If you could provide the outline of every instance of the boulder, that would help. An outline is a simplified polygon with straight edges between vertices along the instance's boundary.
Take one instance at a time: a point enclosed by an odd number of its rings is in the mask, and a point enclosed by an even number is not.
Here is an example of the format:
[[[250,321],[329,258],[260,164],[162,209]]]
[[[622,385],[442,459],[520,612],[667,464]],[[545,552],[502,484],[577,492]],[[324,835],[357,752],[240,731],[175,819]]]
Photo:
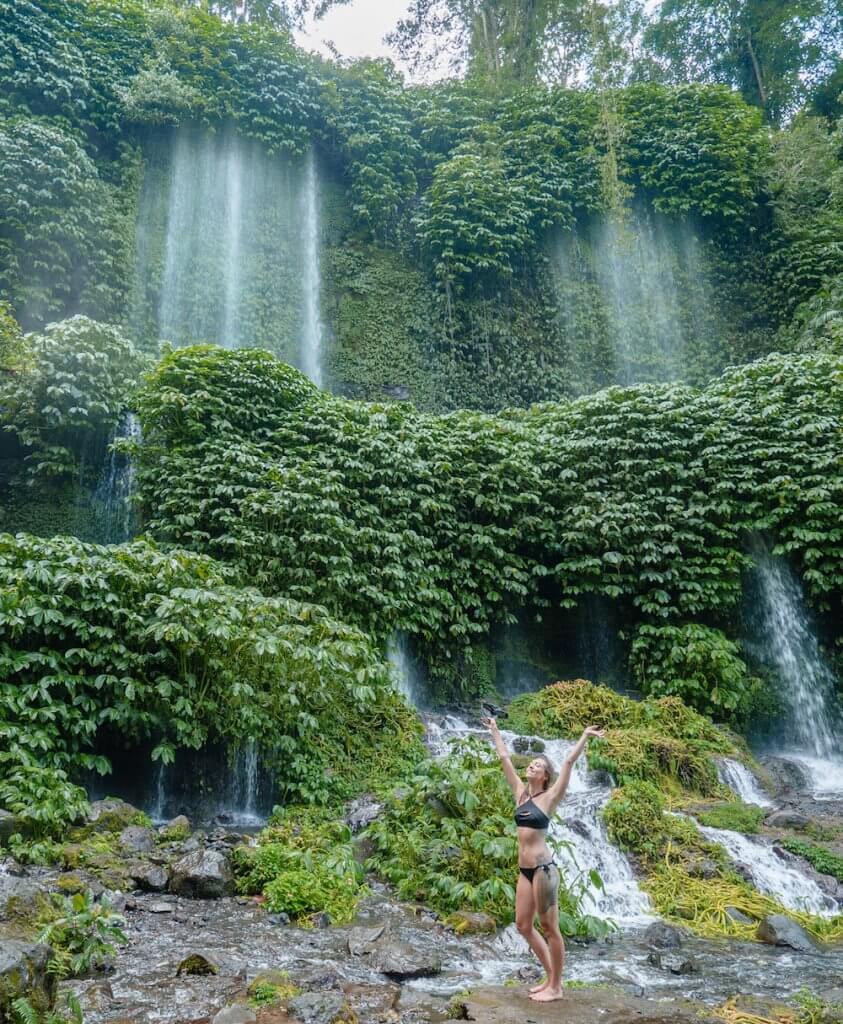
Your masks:
[[[393,1020],[401,990],[397,984],[385,983],[377,985],[365,984],[351,984],[346,986],[344,990],[350,1008],[357,1016],[359,1021],[366,1022]]]
[[[683,945],[683,935],[679,929],[660,921],[656,921],[649,925],[643,933],[644,940],[650,945],[660,949],[677,948]]]
[[[360,832],[380,816],[384,807],[383,803],[368,794],[352,800],[344,819],[353,833]]]
[[[220,973],[220,966],[216,961],[201,953],[192,953],[181,960],[176,971],[176,976],[201,976],[216,975]]]
[[[309,992],[296,997],[289,1001],[287,1008],[288,1016],[304,1024],[356,1024],[357,1018],[349,1006],[343,992]]]
[[[446,917],[445,924],[450,927],[459,935],[470,934],[495,933],[497,925],[495,919],[487,913],[466,911],[459,910]]]
[[[200,849],[181,858],[173,864],[170,881],[170,891],[179,895],[195,898],[216,898],[233,894],[234,887],[232,872],[227,855],[218,850],[208,849]]]
[[[45,885],[27,876],[18,876],[3,874],[0,878],[0,921],[16,918],[32,919],[37,913],[39,899],[45,891]]]
[[[129,825],[122,830],[119,837],[120,846],[128,852],[138,854],[152,853],[155,849],[155,834],[152,829],[139,825]]]
[[[808,934],[805,930],[794,921],[782,914],[769,914],[759,923],[756,932],[757,939],[770,944],[788,947],[801,952],[817,952],[820,947]]]
[[[189,837],[191,830],[190,820],[184,815],[178,815],[169,821],[160,831],[163,838],[168,841],[183,841]]]
[[[461,1019],[474,1021],[478,1024],[524,1024],[526,1019],[535,1024],[595,1024],[634,1024],[703,1024],[711,1019],[710,1012],[706,1007],[683,1000],[658,1002],[647,1000],[608,988],[566,988],[563,1002],[537,1003],[527,1000],[525,990],[518,987],[478,988],[469,994],[456,997],[452,1003],[452,1016],[462,1013]]]
[[[54,974],[48,973],[47,968],[52,952],[48,946],[9,938],[0,938],[0,1021],[11,1020],[10,1006],[14,1000],[25,996],[36,1008],[43,1010],[53,1006],[56,993],[56,979]]]
[[[810,823],[811,819],[807,816],[799,812],[789,809],[780,809],[772,812],[766,816],[765,822],[768,826],[776,828],[788,828],[800,830],[806,828]]]
[[[372,956],[372,966],[382,973],[397,980],[402,980],[439,974],[441,970],[441,957],[433,950],[421,949],[411,943],[389,938],[379,943]]]
[[[383,935],[386,925],[382,924],[377,926],[369,927],[358,926],[350,929],[347,940],[348,953],[353,956],[367,955],[374,950],[376,941]]]
[[[165,868],[159,865],[144,861],[131,862],[128,868],[128,874],[137,889],[149,892],[162,892],[166,890],[169,876]]]
[[[716,878],[719,874],[719,867],[712,859],[705,857],[700,857],[690,862],[687,868],[688,874],[693,877],[709,880]]]
[[[93,827],[95,831],[109,831],[120,832],[128,826],[137,823],[143,816],[141,811],[124,801],[116,798],[105,798],[91,803],[86,818],[87,823]]]
[[[251,1024],[257,1020],[257,1016],[254,1010],[246,1004],[236,1004],[219,1011],[212,1017],[212,1024]]]
[[[736,908],[728,905],[725,909],[726,916],[736,923],[745,925],[754,924],[754,920]]]

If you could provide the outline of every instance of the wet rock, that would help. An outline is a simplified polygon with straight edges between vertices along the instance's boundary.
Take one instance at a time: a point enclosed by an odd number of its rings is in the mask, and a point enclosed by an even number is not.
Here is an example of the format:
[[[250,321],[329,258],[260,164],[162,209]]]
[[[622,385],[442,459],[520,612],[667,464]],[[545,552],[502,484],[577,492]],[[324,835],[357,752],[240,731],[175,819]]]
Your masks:
[[[573,818],[568,818],[565,822],[566,826],[583,838],[588,839],[590,836],[590,832],[587,825],[579,819]]]
[[[326,911],[322,911],[312,915],[309,918],[309,922],[314,928],[323,929],[330,927],[332,923],[331,915]]]
[[[801,952],[817,952],[819,947],[803,928],[791,919],[781,914],[772,914],[766,916],[758,925],[756,933],[758,939],[769,944],[788,947]]]
[[[267,915],[267,920],[272,924],[282,926],[290,925],[291,920],[290,916],[284,912],[279,912],[277,913],[271,913]]]
[[[591,785],[600,786],[612,789],[615,785],[615,781],[610,771],[602,770],[593,770],[588,772],[588,780]]]
[[[401,990],[398,985],[389,983],[374,985],[361,984],[347,985],[344,990],[348,1004],[361,1023],[394,1019],[394,1013]]]
[[[178,815],[172,819],[164,826],[159,831],[162,838],[168,842],[186,841],[189,837],[191,832],[191,825],[189,819],[184,815]]]
[[[689,863],[687,867],[687,871],[690,876],[706,880],[710,880],[718,876],[719,872],[718,865],[710,858],[703,857],[694,860]]]
[[[379,943],[372,956],[372,965],[382,973],[399,980],[435,975],[441,972],[441,958],[436,951],[421,949],[411,943],[389,938]]]
[[[453,929],[459,935],[467,934],[496,933],[496,921],[491,915],[482,912],[456,911],[446,918],[445,924]]]
[[[197,851],[203,848],[203,841],[204,836],[200,834],[197,834],[190,837],[181,844],[180,851],[181,855],[186,855]]]
[[[384,805],[368,794],[352,800],[344,819],[353,833],[359,832],[378,818],[382,813]]]
[[[538,1003],[527,999],[523,990],[502,987],[477,989],[466,996],[455,999],[464,1014],[463,1018],[483,1024],[524,1024],[526,1019],[535,1024],[558,1024],[563,1020],[568,1024],[626,1024],[701,1024],[711,1016],[705,1007],[688,1001],[652,1002],[613,989],[599,988],[566,989],[563,1005],[558,1002]]]
[[[352,841],[353,855],[356,862],[362,865],[374,855],[376,851],[374,842],[367,835],[355,835]]]
[[[441,820],[452,816],[450,808],[438,797],[430,793],[424,800],[426,806],[437,820]]]
[[[343,993],[339,992],[308,992],[289,1001],[287,1008],[288,1015],[303,1024],[339,1024],[344,1021],[350,1024],[357,1021]]]
[[[147,862],[132,862],[128,868],[128,873],[136,889],[149,892],[163,892],[167,887],[169,875],[167,871],[161,866]]]
[[[678,954],[661,954],[661,968],[675,975],[686,975],[699,973],[699,969],[695,961],[692,957],[688,957]]]
[[[156,902],[151,904],[147,908],[148,912],[155,914],[164,914],[173,913],[175,909],[173,904],[165,902]]]
[[[109,831],[120,832],[128,826],[137,823],[142,814],[139,810],[126,802],[116,798],[101,799],[90,804],[86,822],[93,827],[95,831]]]
[[[527,753],[530,748],[530,741],[528,737],[519,735],[514,738],[512,744],[513,749],[516,753],[523,754]]]
[[[800,812],[790,809],[783,809],[774,811],[766,816],[765,822],[768,826],[778,828],[788,828],[800,830],[806,828],[810,823],[810,818]]]
[[[219,964],[215,961],[202,953],[191,953],[180,962],[175,973],[177,977],[186,975],[193,976],[200,976],[215,975],[219,974],[220,970]]]
[[[370,927],[355,927],[349,930],[347,941],[348,952],[353,956],[360,956],[369,954],[374,950],[376,942],[384,933],[386,924]]]
[[[0,921],[18,918],[30,919],[36,914],[38,899],[45,891],[44,884],[32,878],[25,876],[0,875]]]
[[[731,906],[725,908],[726,917],[739,924],[755,924],[754,920],[736,908]]]
[[[122,830],[119,837],[120,846],[127,852],[138,854],[152,853],[155,849],[155,833],[148,827],[137,825],[130,825]]]
[[[7,938],[0,938],[0,1020],[11,1019],[10,1004],[18,998],[25,997],[37,1007],[43,1009],[53,1005],[56,991],[56,976],[48,973],[47,968],[52,952],[48,946]]]
[[[643,933],[643,939],[650,945],[660,949],[677,948],[683,945],[683,935],[679,929],[663,922],[657,921],[648,926]]]
[[[313,973],[300,976],[298,980],[300,987],[310,990],[316,990],[320,991],[329,990],[335,990],[341,988],[342,983],[342,979],[338,971],[332,968],[328,968]]]
[[[179,895],[195,898],[217,898],[234,893],[233,876],[227,855],[217,850],[206,849],[187,854],[173,864],[170,882],[170,890]]]
[[[256,1012],[246,1004],[236,1004],[219,1011],[212,1019],[212,1024],[251,1024],[257,1020]]]

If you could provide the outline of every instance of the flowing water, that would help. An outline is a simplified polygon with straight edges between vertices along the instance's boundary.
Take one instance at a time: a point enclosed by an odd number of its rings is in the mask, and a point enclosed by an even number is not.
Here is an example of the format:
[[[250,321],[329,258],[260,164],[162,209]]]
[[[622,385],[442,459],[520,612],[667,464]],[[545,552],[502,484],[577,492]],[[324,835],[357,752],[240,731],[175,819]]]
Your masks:
[[[99,540],[108,544],[124,542],[132,538],[137,531],[137,514],[133,499],[135,488],[135,468],[130,458],[116,451],[109,451],[92,499],[93,510],[98,526]],[[139,421],[135,413],[129,412],[125,416],[113,439],[130,439],[136,441],[140,439],[141,430]]]
[[[393,678],[397,688],[402,694],[410,705],[418,709],[425,708],[427,699],[423,678],[418,666],[410,651],[409,642],[406,635],[402,633],[396,633],[390,639],[387,645],[386,653],[387,659],[392,669]]]
[[[322,384],[322,326],[320,311],[320,248],[319,173],[313,152],[304,160],[266,153],[257,143],[226,131],[217,135],[182,129],[168,142],[149,147],[136,228],[136,259],[129,318],[132,331],[139,337],[161,337],[178,345],[212,341],[228,348],[255,347],[269,349]]]
[[[718,775],[721,782],[729,787],[738,798],[745,803],[763,807],[771,807],[774,803],[764,792],[755,776],[745,765],[738,761],[730,758],[722,758],[717,762]]]
[[[255,741],[250,739],[237,753],[230,777],[230,785],[224,801],[218,812],[229,824],[246,827],[256,827],[265,824],[267,814],[262,814],[259,806],[259,788],[260,780],[258,747]]]

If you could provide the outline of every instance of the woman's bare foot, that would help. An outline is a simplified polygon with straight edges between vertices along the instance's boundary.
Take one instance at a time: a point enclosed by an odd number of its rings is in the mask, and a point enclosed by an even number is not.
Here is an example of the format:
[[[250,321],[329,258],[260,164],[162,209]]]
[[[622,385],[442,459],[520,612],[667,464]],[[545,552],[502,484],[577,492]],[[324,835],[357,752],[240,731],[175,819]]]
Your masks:
[[[533,1001],[542,1002],[558,1000],[564,998],[564,994],[561,987],[556,988],[552,988],[548,985],[547,987],[529,996]]]
[[[549,981],[546,977],[542,982],[532,986],[528,990],[531,995],[538,992],[543,991],[549,985]]]

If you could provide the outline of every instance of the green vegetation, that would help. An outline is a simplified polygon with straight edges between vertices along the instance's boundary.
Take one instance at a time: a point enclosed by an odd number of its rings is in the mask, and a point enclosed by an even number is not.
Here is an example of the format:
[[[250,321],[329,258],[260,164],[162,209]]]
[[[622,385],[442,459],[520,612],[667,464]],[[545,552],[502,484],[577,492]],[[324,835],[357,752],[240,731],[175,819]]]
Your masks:
[[[718,804],[698,813],[697,818],[703,825],[720,829],[726,829],[747,834],[756,834],[762,831],[760,827],[765,813],[763,808],[739,802]]]
[[[60,978],[80,976],[90,970],[103,968],[116,953],[115,943],[129,942],[121,928],[125,923],[122,916],[114,912],[108,900],[104,895],[95,901],[90,889],[70,896],[53,893],[51,906],[42,913],[38,941],[49,945],[53,951],[53,969]]]
[[[782,846],[790,852],[806,859],[819,872],[833,876],[839,881],[843,881],[843,857],[821,846],[793,837],[786,837],[780,841]]]
[[[376,848],[368,865],[394,885],[400,898],[422,901],[445,914],[462,909],[485,911],[504,924],[513,920],[517,857],[517,839],[512,813],[512,796],[496,760],[490,760],[487,747],[475,741],[468,741],[443,759],[423,762],[416,776],[389,799],[385,813],[369,826],[366,834]],[[580,875],[562,879],[559,901],[560,927],[565,935],[597,936],[604,934],[612,925],[589,914],[585,893],[589,884],[602,884],[595,872],[587,873],[584,865]]]
[[[64,1005],[57,1008],[43,1009],[35,1005],[28,999],[22,997],[13,1001],[11,1006],[12,1018],[12,1024],[83,1024],[83,1012],[78,999],[74,993],[68,991],[64,995]]]

